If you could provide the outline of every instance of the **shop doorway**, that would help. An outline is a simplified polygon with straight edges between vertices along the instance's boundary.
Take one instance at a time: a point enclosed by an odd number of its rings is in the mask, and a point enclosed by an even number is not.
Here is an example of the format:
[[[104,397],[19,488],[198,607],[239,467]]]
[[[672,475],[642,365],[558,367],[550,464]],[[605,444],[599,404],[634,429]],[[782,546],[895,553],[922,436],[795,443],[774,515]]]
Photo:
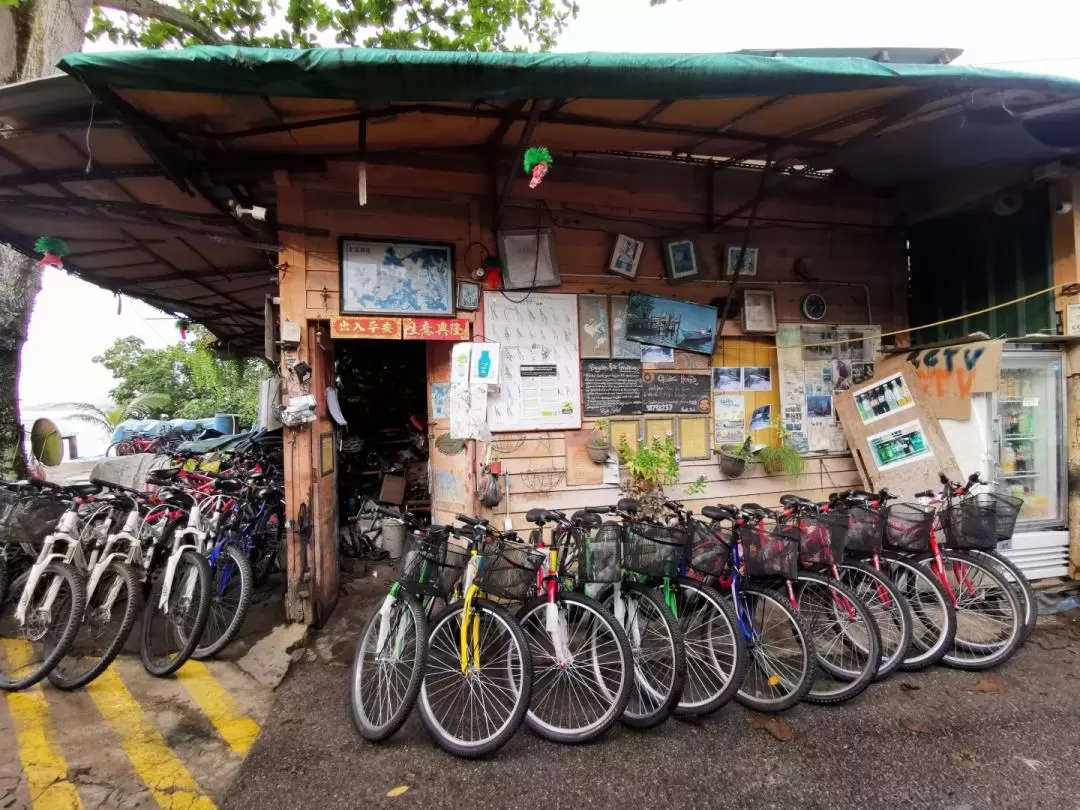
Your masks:
[[[405,508],[424,517],[429,517],[431,505],[428,471],[427,425],[428,409],[426,344],[420,341],[372,340],[335,340],[334,345],[335,379],[341,411],[348,425],[340,429],[337,484],[338,490],[339,526],[349,529],[347,536],[361,528],[354,521],[369,501]]]

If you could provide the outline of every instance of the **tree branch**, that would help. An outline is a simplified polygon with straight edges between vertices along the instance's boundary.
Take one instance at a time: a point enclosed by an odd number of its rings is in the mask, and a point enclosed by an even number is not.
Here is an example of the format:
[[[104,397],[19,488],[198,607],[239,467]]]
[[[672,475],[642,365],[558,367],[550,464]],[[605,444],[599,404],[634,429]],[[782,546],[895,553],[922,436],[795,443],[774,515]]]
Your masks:
[[[226,44],[226,40],[209,27],[177,9],[157,0],[97,0],[95,4],[102,8],[107,8],[120,11],[146,19],[159,20],[173,25],[198,39],[205,44]]]

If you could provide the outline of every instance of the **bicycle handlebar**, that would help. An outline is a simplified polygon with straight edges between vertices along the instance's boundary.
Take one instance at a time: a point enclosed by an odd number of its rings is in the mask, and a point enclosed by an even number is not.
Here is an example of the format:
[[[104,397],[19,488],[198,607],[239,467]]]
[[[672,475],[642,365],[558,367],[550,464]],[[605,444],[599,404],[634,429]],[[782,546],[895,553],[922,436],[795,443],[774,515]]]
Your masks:
[[[488,526],[490,522],[485,519],[473,516],[465,515],[460,513],[455,515],[455,520],[466,524],[473,527]]]

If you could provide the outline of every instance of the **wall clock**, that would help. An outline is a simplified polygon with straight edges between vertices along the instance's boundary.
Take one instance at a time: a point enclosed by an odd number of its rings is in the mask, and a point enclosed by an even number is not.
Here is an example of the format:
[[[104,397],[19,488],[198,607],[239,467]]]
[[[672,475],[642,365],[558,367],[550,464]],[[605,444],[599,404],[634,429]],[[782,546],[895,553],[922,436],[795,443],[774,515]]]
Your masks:
[[[819,321],[823,319],[826,313],[827,306],[824,297],[818,294],[810,294],[803,299],[801,307],[802,313],[808,320],[815,321]]]

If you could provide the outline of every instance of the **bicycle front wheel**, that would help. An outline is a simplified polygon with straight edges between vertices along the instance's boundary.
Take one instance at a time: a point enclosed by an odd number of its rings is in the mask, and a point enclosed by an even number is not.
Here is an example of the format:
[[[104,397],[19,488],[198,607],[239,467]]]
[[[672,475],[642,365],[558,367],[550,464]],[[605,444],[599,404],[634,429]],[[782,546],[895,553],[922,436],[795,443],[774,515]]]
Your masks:
[[[1022,641],[1026,641],[1035,630],[1038,614],[1034,593],[1026,576],[1012,560],[997,551],[985,551],[972,549],[968,553],[973,555],[981,561],[997,567],[998,571],[1015,592],[1023,610],[1024,622]]]
[[[42,680],[62,658],[72,644],[81,623],[85,601],[85,589],[81,577],[71,565],[54,560],[43,569],[27,598],[23,620],[17,617],[17,608],[28,585],[31,571],[24,572],[12,582],[0,603],[0,689],[11,691],[25,690]]]
[[[911,643],[913,631],[911,609],[895,584],[883,573],[865,563],[847,562],[837,567],[842,582],[853,590],[868,608],[879,631],[881,644],[881,660],[875,680],[884,679],[900,666]]]
[[[555,616],[550,618],[547,598],[529,601],[517,615],[529,644],[534,678],[532,701],[524,722],[537,735],[555,742],[575,744],[596,739],[606,733],[622,714],[629,700],[633,679],[633,657],[625,634],[612,615],[596,601],[583,595],[567,591],[558,593],[554,606]]]
[[[476,758],[491,754],[503,746],[520,726],[531,699],[533,675],[528,642],[519,625],[505,609],[483,599],[474,599],[468,631],[466,667],[462,668],[461,631],[465,616],[465,602],[452,603],[432,622],[425,673],[419,700],[420,716],[428,732],[440,747],[457,757]]]
[[[781,712],[803,700],[814,684],[818,667],[812,639],[804,621],[788,602],[787,596],[766,589],[739,585],[735,590],[735,603],[738,619],[750,653],[747,671],[736,697],[740,704],[761,712]]]
[[[166,677],[175,673],[191,656],[199,642],[209,615],[213,579],[207,559],[190,548],[182,551],[174,572],[168,597],[162,605],[161,595],[166,582],[166,569],[162,568],[152,590],[144,612],[140,652],[144,667],[148,673],[157,677]]]
[[[387,596],[388,603],[369,620],[359,639],[351,673],[351,705],[353,722],[363,738],[371,742],[380,742],[389,738],[401,728],[416,702],[424,675],[429,639],[427,619],[419,604],[411,595],[402,591],[396,596]]]
[[[952,601],[944,587],[932,572],[908,558],[891,552],[884,552],[880,557],[882,569],[895,584],[911,609],[912,619],[912,641],[899,668],[906,671],[917,671],[938,663],[952,646],[956,631],[956,613]]]
[[[800,573],[794,588],[800,614],[807,620],[818,659],[818,677],[805,699],[812,703],[833,704],[850,700],[862,693],[876,677],[881,657],[881,645],[879,631],[869,610],[853,590],[840,582],[813,573]]]
[[[205,660],[213,657],[225,649],[240,632],[250,607],[254,578],[251,563],[246,554],[234,543],[228,542],[219,548],[216,555],[211,554],[212,560],[211,571],[213,576],[209,615],[198,645],[192,655],[195,660]]]
[[[106,670],[121,651],[130,634],[136,620],[139,602],[137,576],[131,565],[115,558],[107,566],[95,585],[93,594],[88,596],[82,621],[71,647],[48,675],[51,684],[62,690],[73,690],[86,686]]]
[[[678,622],[682,632],[686,653],[686,684],[675,712],[676,716],[704,716],[716,711],[731,700],[741,685],[746,672],[748,653],[733,610],[715,589],[690,579],[678,578],[670,584],[674,590]]]

